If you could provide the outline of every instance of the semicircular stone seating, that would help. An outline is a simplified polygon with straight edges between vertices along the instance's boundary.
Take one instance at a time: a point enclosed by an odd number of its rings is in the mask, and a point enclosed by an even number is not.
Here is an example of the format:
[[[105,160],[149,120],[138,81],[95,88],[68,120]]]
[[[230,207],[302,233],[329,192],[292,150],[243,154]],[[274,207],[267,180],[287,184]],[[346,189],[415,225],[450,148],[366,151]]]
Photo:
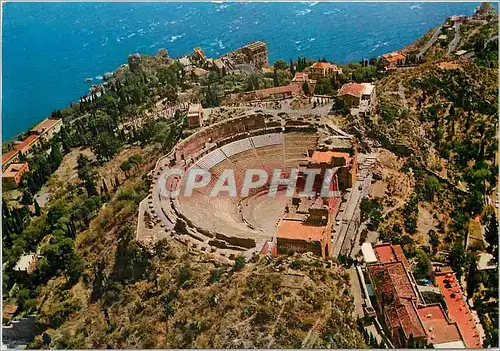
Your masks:
[[[227,257],[233,257],[241,251],[249,252],[253,250],[258,250],[259,242],[263,243],[274,235],[250,223],[243,217],[242,205],[239,197],[231,197],[226,193],[221,193],[214,197],[209,196],[210,191],[226,169],[234,169],[235,181],[239,192],[244,180],[246,170],[251,168],[264,169],[269,173],[268,181],[262,188],[251,190],[247,202],[255,201],[251,197],[269,186],[273,170],[279,168],[286,174],[289,169],[308,159],[310,151],[317,147],[318,133],[292,132],[283,133],[278,121],[271,127],[267,125],[263,115],[253,115],[226,120],[207,127],[183,140],[168,154],[158,160],[154,172],[149,195],[145,202],[146,219],[154,226],[161,227],[163,232],[174,233],[177,240],[185,244],[190,244],[198,250],[217,254]],[[181,195],[177,198],[167,198],[161,195],[162,185],[168,190],[174,190],[179,186],[184,189],[186,178],[178,179],[170,177],[165,181],[162,174],[171,167],[180,167],[185,170],[193,168],[200,168],[207,171],[212,175],[208,187],[196,189],[190,197]],[[180,221],[184,222],[186,228],[180,233],[176,233],[176,224]]]
[[[302,133],[272,133],[250,137],[226,144],[200,158],[190,167],[201,168],[210,172],[211,180],[208,186],[194,190],[191,197],[182,196],[178,199],[179,211],[192,222],[193,226],[205,230],[226,235],[256,238],[270,237],[275,233],[264,233],[258,228],[253,229],[243,220],[239,206],[241,198],[237,197],[230,197],[228,193],[220,193],[214,197],[207,196],[225,169],[234,169],[236,184],[239,196],[246,170],[251,168],[264,169],[269,173],[268,182],[259,189],[255,189],[249,194],[251,195],[269,186],[274,169],[280,169],[284,172],[291,167],[298,167],[298,162],[308,158],[308,150],[315,149],[318,136]],[[183,186],[185,186],[185,179],[183,179]]]

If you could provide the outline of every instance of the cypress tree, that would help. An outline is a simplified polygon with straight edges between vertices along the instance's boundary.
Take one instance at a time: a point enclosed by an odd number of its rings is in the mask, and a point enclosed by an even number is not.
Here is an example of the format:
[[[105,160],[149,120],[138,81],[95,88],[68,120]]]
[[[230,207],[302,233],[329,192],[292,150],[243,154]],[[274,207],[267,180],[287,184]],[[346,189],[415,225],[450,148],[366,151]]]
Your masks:
[[[415,347],[415,342],[413,334],[410,334],[408,341],[408,347],[409,349],[413,349],[417,347]]]
[[[76,236],[76,227],[75,223],[73,219],[71,219],[71,227],[73,232],[73,236]]]
[[[302,86],[302,91],[303,89],[304,94],[309,95],[310,91],[310,89],[309,85],[307,81],[305,81]]]
[[[35,214],[36,216],[40,216],[41,214],[41,209],[36,199],[34,200]]]
[[[467,292],[468,298],[472,298],[474,293],[477,288],[478,284],[478,271],[477,267],[476,258],[477,257],[473,256],[469,267],[469,271],[467,277]]]
[[[105,179],[103,179],[103,183],[102,186],[104,193],[108,196],[109,196],[109,192]]]
[[[488,244],[488,246],[487,251],[491,254],[493,254],[497,259],[496,249],[498,246],[498,224],[497,219],[495,214],[494,213],[491,217],[487,228],[486,227],[485,239]]]
[[[2,209],[3,217],[6,218],[10,218],[11,214],[8,206],[5,200],[6,199],[2,199]]]
[[[115,187],[114,185],[115,192],[116,190],[120,184],[119,180],[118,175],[115,175]]]

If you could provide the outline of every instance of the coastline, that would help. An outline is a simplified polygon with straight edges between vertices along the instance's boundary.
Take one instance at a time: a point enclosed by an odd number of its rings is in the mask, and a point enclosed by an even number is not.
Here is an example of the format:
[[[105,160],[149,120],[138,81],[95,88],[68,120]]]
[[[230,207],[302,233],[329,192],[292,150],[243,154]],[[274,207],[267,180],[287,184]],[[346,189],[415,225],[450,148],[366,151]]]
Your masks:
[[[100,30],[100,24],[91,19],[83,21],[70,13],[64,23],[74,24],[76,33],[82,33],[81,50],[70,43],[66,43],[55,30],[59,24],[55,23],[49,28],[30,17],[27,23],[35,26],[41,32],[27,35],[15,27],[8,14],[22,13],[23,6],[16,4],[8,4],[4,13],[4,51],[10,56],[4,62],[4,139],[11,140],[50,114],[53,109],[62,109],[87,91],[89,84],[84,82],[85,77],[94,77],[121,64],[130,52],[153,53],[160,47],[166,47],[173,57],[180,57],[196,46],[202,46],[212,58],[253,40],[261,39],[267,42],[271,51],[269,58],[273,61],[281,57],[285,60],[306,54],[312,58],[325,57],[331,61],[343,63],[371,57],[372,52],[378,55],[398,49],[413,41],[428,29],[456,12],[468,13],[473,10],[471,4],[427,4],[411,9],[411,4],[394,4],[390,5],[362,4],[322,3],[315,5],[299,3],[279,4],[206,4],[198,5],[184,4],[181,10],[174,5],[166,18],[164,13],[170,6],[153,4],[144,6],[149,18],[144,21],[144,14],[139,14],[136,6],[127,4],[113,5],[96,4],[81,6],[84,13],[96,7],[106,14],[111,6],[117,12],[109,15],[116,21],[107,31]],[[28,38],[35,42],[48,29],[55,37],[44,44],[49,50],[25,43]],[[35,7],[48,9],[41,19],[51,14],[55,19],[60,11],[71,9],[69,5],[40,6]],[[21,46],[32,48],[32,52],[41,54],[39,60],[24,59]],[[395,11],[391,21],[387,21],[381,15],[387,5]],[[287,17],[287,21],[275,19],[276,6]],[[393,26],[394,19],[404,31],[398,30],[398,34],[388,29]],[[30,71],[35,80],[25,75],[26,67],[33,67],[38,66]],[[219,19],[216,31],[206,26]],[[193,13],[185,17],[183,12],[186,8],[193,9]],[[197,18],[196,26],[189,26],[190,18]],[[14,34],[19,36],[15,43],[8,39]],[[30,104],[23,104],[24,96],[29,96]],[[12,62],[14,57],[21,57],[16,63]],[[245,12],[256,14],[247,18]]]
[[[2,140],[2,144],[10,143],[18,141],[21,136],[27,136],[31,129],[35,127],[40,123],[46,119],[51,117],[49,115],[36,122],[29,127],[24,131],[11,138]],[[412,46],[418,41],[422,39],[429,33],[436,29],[438,27],[433,27],[426,32],[422,37],[417,38],[411,43],[397,50],[403,52],[411,51]],[[87,93],[81,96],[86,97],[91,93],[93,88],[101,85],[106,80],[101,80],[100,84],[92,84],[88,89]],[[53,111],[60,111],[64,110],[68,108],[74,103],[79,102],[76,100],[70,101],[70,103],[59,109],[53,109]],[[359,58],[359,61],[347,61],[349,62],[339,64],[339,66],[346,66],[352,63],[358,63],[364,58]],[[124,62],[113,71],[112,72],[114,76],[126,63]],[[156,56],[153,54],[145,54],[144,57],[151,57]],[[176,57],[172,60],[178,61],[181,57]],[[221,55],[224,56],[232,51],[228,51]],[[111,72],[107,72],[102,74],[103,76]],[[270,64],[269,67],[273,67]]]

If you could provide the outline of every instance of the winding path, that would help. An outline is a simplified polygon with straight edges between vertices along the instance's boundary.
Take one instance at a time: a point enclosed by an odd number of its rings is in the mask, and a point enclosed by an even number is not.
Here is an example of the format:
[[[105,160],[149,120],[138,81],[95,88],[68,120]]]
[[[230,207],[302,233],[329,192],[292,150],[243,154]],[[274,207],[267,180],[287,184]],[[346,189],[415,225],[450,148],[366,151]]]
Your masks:
[[[435,43],[442,29],[442,25],[440,25],[429,40],[420,51],[417,55],[417,59],[421,59],[432,45]]]
[[[449,43],[447,52],[447,56],[450,56],[452,52],[454,52],[457,46],[461,39],[460,32],[461,23],[457,23],[454,25],[455,31],[455,35],[452,41]]]

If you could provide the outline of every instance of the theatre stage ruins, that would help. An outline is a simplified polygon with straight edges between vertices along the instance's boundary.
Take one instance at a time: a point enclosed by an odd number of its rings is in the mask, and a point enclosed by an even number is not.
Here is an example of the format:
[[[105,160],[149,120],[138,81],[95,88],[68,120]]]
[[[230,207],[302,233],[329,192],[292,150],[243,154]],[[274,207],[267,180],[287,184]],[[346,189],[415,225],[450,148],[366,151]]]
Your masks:
[[[326,117],[314,116],[285,117],[281,114],[253,112],[240,117],[228,119],[202,128],[176,145],[171,152],[158,160],[152,176],[152,183],[149,196],[140,203],[136,239],[144,246],[151,247],[161,239],[175,240],[199,252],[209,253],[220,258],[232,259],[243,254],[247,259],[259,254],[274,255],[298,252],[311,252],[320,257],[354,256],[360,221],[360,203],[362,198],[368,194],[372,176],[371,169],[375,161],[375,156],[358,153],[356,140],[331,123]],[[241,189],[246,169],[264,169],[269,175],[267,182],[258,188],[251,189],[247,196],[225,196],[224,192],[213,198],[207,195],[225,169],[233,169],[237,189]],[[206,170],[212,176],[208,187],[194,189],[190,196],[166,197],[162,189],[172,190],[185,187],[186,177],[165,176],[165,172],[173,168],[181,168],[188,171],[193,168]],[[294,196],[287,196],[285,187],[279,186],[275,197],[269,197],[272,174],[275,169],[281,169],[281,178],[288,178],[293,169],[298,169],[299,174]],[[297,196],[304,188],[307,169],[318,169],[320,173],[313,185],[313,194],[306,197]],[[336,197],[323,197],[321,190],[326,169],[333,169],[334,174],[328,184],[328,190],[337,193]]]

